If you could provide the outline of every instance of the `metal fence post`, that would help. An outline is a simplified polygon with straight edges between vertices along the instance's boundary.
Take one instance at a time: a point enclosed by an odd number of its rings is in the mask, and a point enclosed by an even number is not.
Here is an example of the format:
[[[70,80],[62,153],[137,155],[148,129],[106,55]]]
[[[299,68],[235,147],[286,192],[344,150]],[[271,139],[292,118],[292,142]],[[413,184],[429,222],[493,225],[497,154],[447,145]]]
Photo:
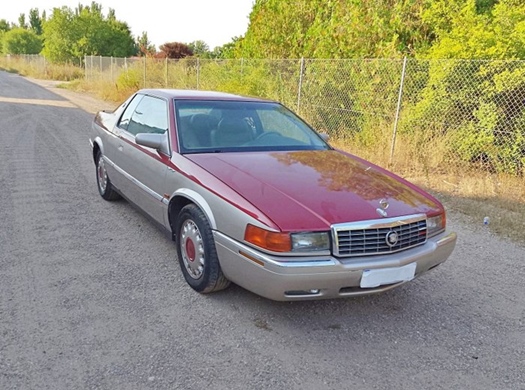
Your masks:
[[[397,130],[399,119],[401,107],[403,90],[404,86],[404,81],[406,73],[407,56],[405,56],[403,60],[403,64],[401,77],[399,91],[397,104],[394,123],[393,133],[392,137],[390,157],[389,164],[393,164],[393,159],[396,139],[397,135]]]
[[[166,57],[165,60],[165,87],[168,88],[168,57]]]
[[[200,85],[200,59],[201,58],[197,57],[197,81],[196,79],[197,83],[196,88],[199,89]]]
[[[240,77],[241,83],[243,78],[244,64],[244,58],[241,58],[240,71]]]
[[[147,68],[146,60],[146,56],[144,56],[144,60],[143,73],[143,87],[146,88],[146,66]]]
[[[302,91],[302,86],[304,73],[305,65],[304,57],[302,57],[300,61],[300,71],[298,89],[297,109],[297,114],[300,114],[301,97]]]
[[[86,81],[88,79],[88,75],[87,60],[87,55],[84,55],[84,63],[85,73],[85,77]]]

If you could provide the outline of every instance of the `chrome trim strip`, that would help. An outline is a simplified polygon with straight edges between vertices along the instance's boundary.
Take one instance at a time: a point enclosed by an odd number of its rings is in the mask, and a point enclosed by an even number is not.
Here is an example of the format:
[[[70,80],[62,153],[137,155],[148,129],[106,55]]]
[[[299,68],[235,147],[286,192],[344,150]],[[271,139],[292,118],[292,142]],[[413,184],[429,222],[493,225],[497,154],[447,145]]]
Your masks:
[[[106,163],[112,167],[116,167],[112,160],[110,160],[107,156],[103,155],[102,156],[103,158],[105,163]]]
[[[403,225],[420,221],[427,218],[425,213],[421,213],[423,214],[418,214],[406,216],[379,219],[336,224],[331,225],[332,230],[338,231],[341,230],[349,230],[370,229],[389,228]]]
[[[457,240],[457,233],[453,232],[451,232],[451,233],[444,237],[438,240],[436,243],[437,246],[441,246],[445,245],[449,243]]]

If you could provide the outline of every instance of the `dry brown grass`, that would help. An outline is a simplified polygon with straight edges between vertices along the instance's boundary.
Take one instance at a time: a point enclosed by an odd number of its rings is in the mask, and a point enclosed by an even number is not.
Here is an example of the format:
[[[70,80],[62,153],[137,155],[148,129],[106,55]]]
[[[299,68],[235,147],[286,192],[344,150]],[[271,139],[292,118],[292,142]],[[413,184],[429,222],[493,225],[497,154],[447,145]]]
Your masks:
[[[78,92],[88,93],[105,101],[119,103],[123,101],[137,90],[133,88],[120,88],[115,84],[103,80],[89,81],[83,79],[79,79],[71,82],[60,85],[61,88],[69,89]]]
[[[453,211],[455,215],[460,214],[472,223],[481,225],[485,216],[490,218],[489,228],[494,232],[518,242],[525,243],[525,180],[521,177],[505,175],[484,174],[480,172],[466,172],[462,174],[458,173],[445,175],[441,174],[432,175],[425,177],[407,177],[407,179],[427,189],[441,199],[449,211]]]
[[[13,73],[17,73],[24,76],[30,76],[36,78],[64,81],[68,81],[78,79],[84,77],[84,71],[77,66],[70,64],[54,64],[46,63],[41,59],[30,62],[26,60],[14,57],[6,57],[0,56],[0,68]]]

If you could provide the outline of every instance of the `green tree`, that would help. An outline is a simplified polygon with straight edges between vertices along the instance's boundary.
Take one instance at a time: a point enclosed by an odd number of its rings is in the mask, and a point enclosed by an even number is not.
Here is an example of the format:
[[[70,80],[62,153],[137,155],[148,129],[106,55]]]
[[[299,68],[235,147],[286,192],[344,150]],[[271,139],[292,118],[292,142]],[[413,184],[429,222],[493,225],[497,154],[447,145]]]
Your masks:
[[[51,15],[48,20],[44,23],[43,28],[44,46],[42,53],[46,58],[53,62],[65,62],[74,58],[78,58],[75,46],[81,38],[81,34],[77,29],[75,23],[75,14],[70,8],[66,7],[54,8]]]
[[[426,86],[421,90],[421,99],[409,111],[406,129],[420,128],[428,134],[444,134],[451,137],[455,155],[469,163],[482,163],[496,171],[522,173],[525,165],[525,106],[519,102],[525,101],[525,66],[522,61],[506,61],[510,59],[519,60],[525,59],[525,4],[520,0],[504,0],[482,3],[472,0],[468,0],[450,16],[448,21],[436,29],[437,39],[434,45],[421,56],[429,58],[451,59],[431,62]],[[424,16],[436,18],[437,13],[432,14],[433,9]]]
[[[261,58],[296,58],[303,57],[326,58],[377,57],[399,57],[403,55],[414,55],[420,48],[429,46],[433,39],[432,32],[422,19],[421,10],[433,0],[407,0],[401,1],[383,0],[328,1],[324,0],[256,0],[250,16],[250,23],[246,34],[241,44],[237,46],[237,56]]]
[[[137,36],[136,44],[139,56],[152,56],[156,53],[156,49],[155,45],[153,45],[149,39],[147,32],[144,31],[138,38]]]
[[[502,0],[491,8],[491,12],[478,13],[478,3],[473,0],[467,0],[462,8],[453,13],[449,22],[447,30],[440,30],[438,40],[424,55],[429,58],[493,59],[525,59],[525,4],[520,0]]]
[[[476,20],[492,18],[492,12],[499,3],[510,3],[506,0],[355,0],[350,1],[320,0],[255,0],[250,16],[250,22],[244,38],[236,47],[236,57],[268,58],[297,58],[301,57],[314,58],[368,58],[414,56],[428,51],[438,39],[448,35],[457,24],[458,18],[467,7]],[[520,9],[523,0],[510,0]]]
[[[243,37],[238,36],[231,39],[233,40],[221,46],[216,46],[210,54],[210,58],[216,58],[231,59],[236,58],[237,48],[240,44],[243,39]]]
[[[29,21],[30,29],[36,33],[38,35],[42,35],[42,19],[39,14],[39,10],[36,8],[31,8],[29,14]]]
[[[18,25],[20,28],[27,29],[28,26],[27,26],[25,14],[23,13],[19,15],[18,21]]]
[[[6,21],[8,20],[2,19],[0,19],[0,31],[6,32],[10,30],[11,28],[10,23]]]
[[[114,10],[110,9],[107,17],[102,14],[102,6],[94,1],[89,7],[81,4],[74,10],[67,7],[55,8],[51,16],[43,25],[44,46],[43,53],[48,59],[54,62],[62,62],[80,58],[86,55],[94,55],[124,57],[136,54],[136,46],[128,25],[124,22],[117,20]]]
[[[205,58],[209,58],[211,57],[211,53],[209,47],[207,43],[201,40],[197,40],[187,44],[187,45],[193,53],[193,55],[198,57]]]
[[[32,31],[21,28],[15,28],[4,33],[3,42],[3,49],[5,53],[18,55],[19,54],[39,54],[42,48],[41,38]]]
[[[4,53],[3,48],[3,38],[5,34],[5,32],[9,31],[11,28],[10,24],[4,19],[0,19],[0,54],[2,54]]]
[[[101,41],[101,45],[99,48],[100,55],[119,57],[126,57],[138,54],[137,53],[137,48],[129,27],[127,23],[115,19],[111,19],[106,22],[106,33],[104,37]]]

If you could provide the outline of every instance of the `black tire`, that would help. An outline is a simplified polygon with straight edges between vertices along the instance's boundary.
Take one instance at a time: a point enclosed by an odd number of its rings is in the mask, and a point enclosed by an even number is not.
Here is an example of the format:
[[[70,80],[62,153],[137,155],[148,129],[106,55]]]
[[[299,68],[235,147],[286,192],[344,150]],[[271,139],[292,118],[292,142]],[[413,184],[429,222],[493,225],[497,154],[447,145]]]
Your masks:
[[[100,195],[104,199],[108,201],[112,201],[120,199],[121,197],[114,189],[110,180],[107,174],[107,172],[103,158],[102,153],[98,151],[95,158],[96,170],[97,187]]]
[[[177,254],[182,272],[188,284],[196,291],[203,294],[218,291],[227,288],[231,282],[223,275],[219,262],[210,225],[204,213],[195,204],[190,204],[183,207],[177,218],[175,229],[176,239]]]

